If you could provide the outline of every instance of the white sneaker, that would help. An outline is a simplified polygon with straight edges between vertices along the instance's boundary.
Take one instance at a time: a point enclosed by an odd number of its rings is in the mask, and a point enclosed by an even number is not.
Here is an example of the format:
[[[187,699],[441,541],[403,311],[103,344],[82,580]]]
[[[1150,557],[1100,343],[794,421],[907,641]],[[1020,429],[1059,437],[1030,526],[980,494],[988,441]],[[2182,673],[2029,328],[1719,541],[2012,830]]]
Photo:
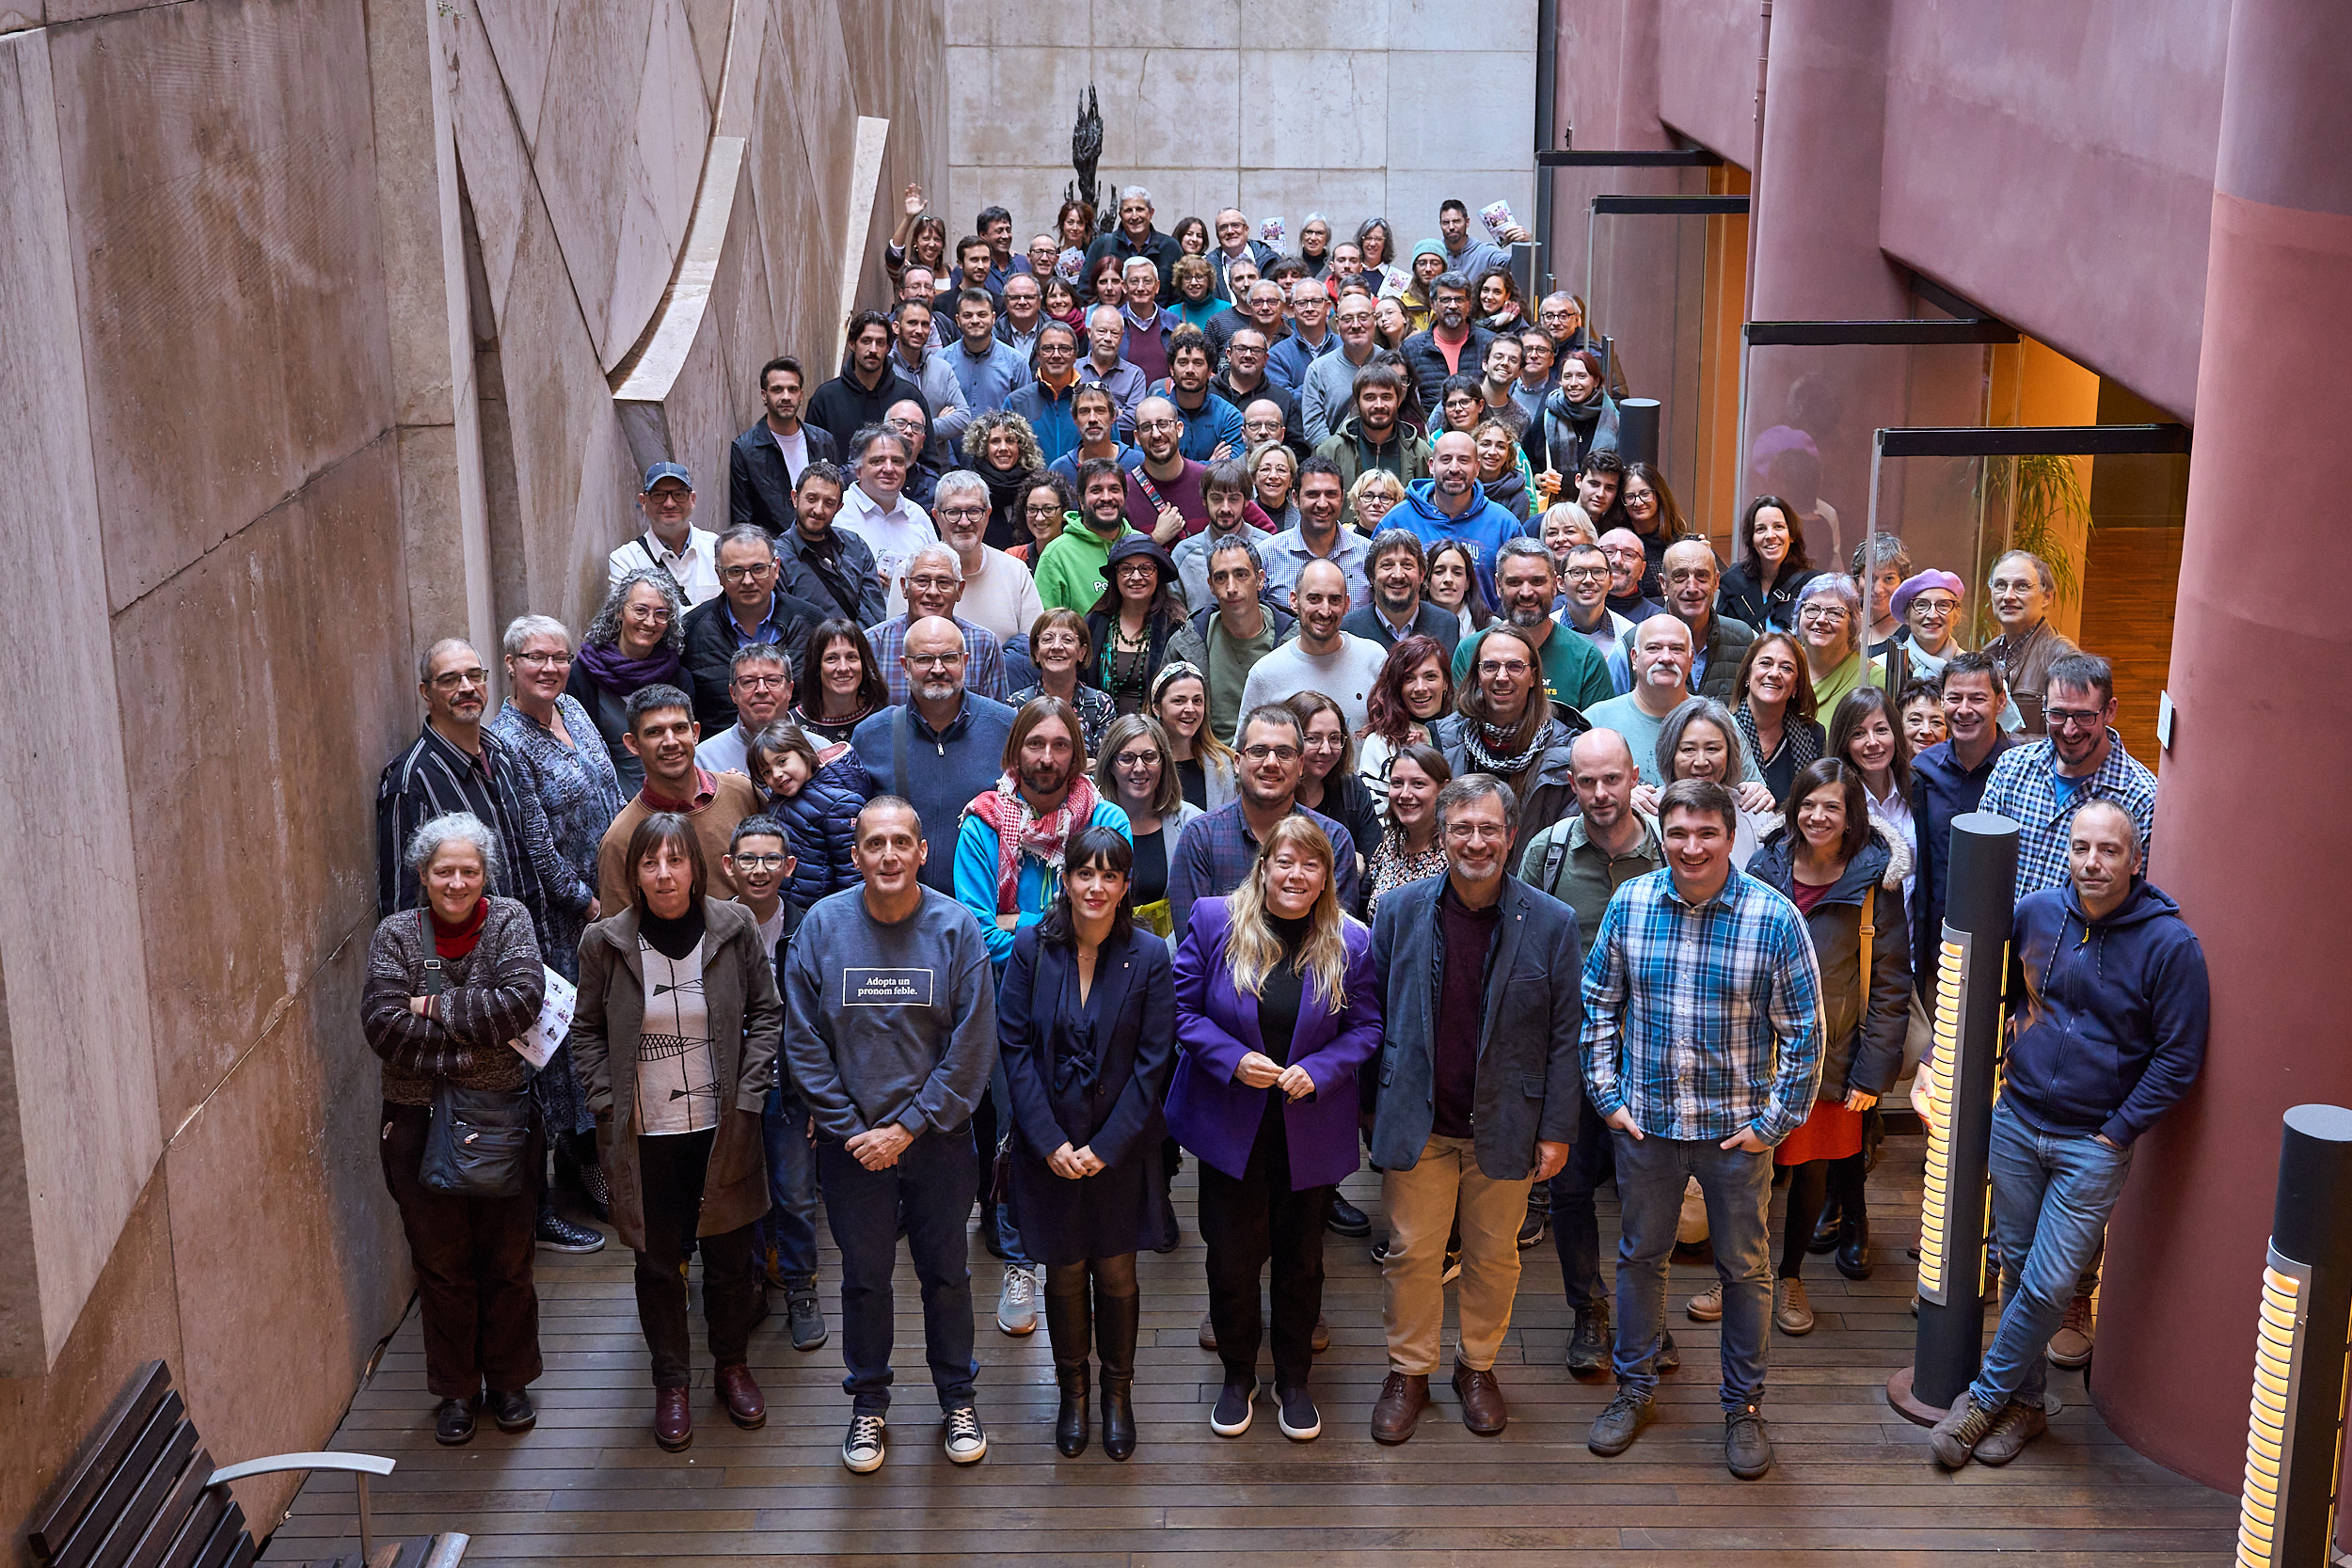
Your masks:
[[[989,1444],[975,1407],[967,1405],[946,1413],[944,1450],[951,1462],[961,1465],[976,1464],[986,1454]]]
[[[871,1473],[882,1465],[885,1454],[884,1435],[885,1418],[880,1415],[854,1414],[841,1450],[842,1460],[848,1469],[858,1474]]]
[[[1008,1263],[1005,1270],[996,1318],[1000,1330],[1008,1336],[1025,1337],[1033,1333],[1037,1327],[1036,1277],[1025,1265]]]

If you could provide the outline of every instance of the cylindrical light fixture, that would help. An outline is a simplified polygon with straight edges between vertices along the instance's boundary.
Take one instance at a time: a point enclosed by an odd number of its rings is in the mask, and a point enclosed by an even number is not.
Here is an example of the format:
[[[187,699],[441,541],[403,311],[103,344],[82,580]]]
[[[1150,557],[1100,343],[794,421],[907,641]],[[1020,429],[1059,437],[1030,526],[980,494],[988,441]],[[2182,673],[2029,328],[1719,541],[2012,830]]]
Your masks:
[[[2241,1568],[2324,1567],[2331,1562],[2341,1468],[2347,1347],[2352,1344],[2352,1231],[2342,1222],[2352,1210],[2352,1109],[2307,1103],[2285,1112],[2272,1229],[2262,1286],[2237,1556]]]
[[[1628,397],[1619,401],[1618,451],[1625,461],[1657,464],[1660,448],[1661,408],[1659,401],[1651,398]]]
[[[1934,1062],[1925,1071],[1931,1120],[1920,1227],[1917,1320],[1914,1363],[1889,1378],[1889,1403],[1912,1420],[1931,1426],[1963,1394],[1979,1367],[1983,1328],[1983,1275],[1989,1218],[1988,1152],[2000,1037],[2002,993],[2013,909],[2019,825],[1996,815],[1974,811],[1956,817],[1951,826],[1946,911],[1938,970]]]

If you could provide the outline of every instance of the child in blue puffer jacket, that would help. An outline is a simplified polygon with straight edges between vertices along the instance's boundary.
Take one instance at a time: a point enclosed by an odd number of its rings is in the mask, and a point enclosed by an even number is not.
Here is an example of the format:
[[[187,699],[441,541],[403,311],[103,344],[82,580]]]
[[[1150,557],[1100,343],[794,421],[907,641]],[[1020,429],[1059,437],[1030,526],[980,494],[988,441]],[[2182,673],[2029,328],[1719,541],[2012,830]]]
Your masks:
[[[794,903],[804,910],[830,894],[862,885],[850,854],[856,815],[878,790],[857,752],[846,745],[830,748],[831,756],[819,752],[796,723],[781,719],[756,736],[747,750],[747,771],[768,800],[766,811],[786,828],[797,863],[789,892]]]

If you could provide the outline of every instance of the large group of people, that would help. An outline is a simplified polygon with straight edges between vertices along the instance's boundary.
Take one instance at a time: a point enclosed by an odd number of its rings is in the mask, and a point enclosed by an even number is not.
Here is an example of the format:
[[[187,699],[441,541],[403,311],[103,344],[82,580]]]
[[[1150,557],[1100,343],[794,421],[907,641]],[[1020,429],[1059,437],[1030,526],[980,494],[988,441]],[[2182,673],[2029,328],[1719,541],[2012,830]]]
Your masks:
[[[1234,211],[1163,231],[1137,187],[1105,226],[1074,202],[1019,254],[1001,207],[957,244],[914,188],[887,257],[895,308],[852,317],[839,371],[818,384],[788,356],[760,369],[761,420],[732,445],[724,529],[700,528],[692,474],[657,462],[584,630],[534,613],[505,629],[501,710],[481,652],[445,638],[420,658],[423,725],[378,784],[379,914],[362,1011],[383,1068],[384,1169],[415,1258],[437,1439],[528,1429],[540,1361],[532,1252],[604,1246],[584,1207],[630,1247],[662,1449],[691,1444],[688,1272],[698,1256],[716,1402],[739,1427],[767,1418],[748,1345],[777,1296],[795,1349],[827,1344],[817,1226],[836,1243],[850,1471],[885,1462],[898,1242],[912,1253],[946,1457],[981,1460],[970,1234],[1003,1264],[997,1329],[1051,1340],[1060,1453],[1136,1451],[1137,1254],[1179,1243],[1172,1173],[1195,1161],[1221,1436],[1247,1432],[1263,1392],[1285,1437],[1315,1439],[1325,1238],[1374,1231],[1340,1183],[1378,1171],[1388,1370],[1369,1427],[1384,1445],[1410,1439],[1443,1370],[1467,1428],[1492,1435],[1510,1419],[1497,1367],[1529,1248],[1554,1235],[1576,1375],[1614,1380],[1588,1440],[1604,1456],[1634,1443],[1680,1358],[1666,1323],[1667,1260],[1700,1210],[1718,1277],[1687,1309],[1720,1324],[1724,1463],[1744,1479],[1772,1464],[1763,1400],[1772,1337],[1815,1330],[1802,1269],[1812,1252],[1858,1279],[1874,1268],[1865,1180],[1885,1099],[1931,1051],[1951,819],[1981,808],[2018,822],[2016,1035],[1994,1127],[1993,1223],[2005,1304],[1986,1369],[1933,1436],[1947,1465],[2011,1458],[2040,1432],[2044,1367],[2089,1357],[2101,1231],[2138,1136],[2186,1089],[2202,1061],[2205,974],[2180,911],[2142,875],[2156,784],[2116,733],[2113,671],[2057,631],[2050,566],[2022,550],[1994,560],[1984,588],[1997,637],[1967,648],[1966,580],[1874,536],[1848,562],[1811,562],[1800,509],[1770,493],[1744,507],[1726,568],[1653,465],[1621,451],[1610,367],[1573,294],[1531,300],[1457,201],[1408,256],[1376,217],[1344,239],[1320,217],[1280,256]],[[1624,1212],[1613,1291],[1602,1267],[1594,1194],[1613,1180]],[[457,1126],[521,1129],[469,1161],[446,1158]],[[1458,1280],[1454,1357],[1445,1368],[1445,1287]],[[1776,1258],[1767,1218],[1776,1185],[1788,1193]]]

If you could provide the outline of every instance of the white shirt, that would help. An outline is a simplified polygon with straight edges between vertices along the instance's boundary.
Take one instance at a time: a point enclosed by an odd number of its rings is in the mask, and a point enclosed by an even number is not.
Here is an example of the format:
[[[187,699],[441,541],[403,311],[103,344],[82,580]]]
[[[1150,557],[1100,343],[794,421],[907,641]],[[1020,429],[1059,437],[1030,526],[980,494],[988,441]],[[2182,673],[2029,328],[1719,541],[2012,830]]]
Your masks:
[[[808,449],[804,425],[797,425],[791,436],[775,436],[771,427],[771,436],[785,459],[789,476],[796,486],[809,461]]]
[[[988,629],[1003,642],[1017,635],[1025,636],[1044,608],[1029,570],[1019,562],[997,548],[983,546],[980,571],[965,577],[954,615]],[[906,606],[901,584],[893,580],[886,602],[891,617],[905,613]]]
[[[1377,641],[1340,632],[1338,651],[1326,655],[1311,655],[1295,638],[1269,651],[1252,667],[1245,686],[1239,711],[1244,715],[1261,704],[1281,702],[1299,690],[1313,690],[1328,697],[1340,706],[1346,729],[1352,735],[1366,723],[1368,696],[1385,662],[1388,652]]]
[[[923,546],[937,542],[938,536],[925,510],[901,495],[895,505],[886,510],[866,491],[861,482],[851,485],[834,525],[856,535],[872,549],[878,571],[887,589],[895,589],[913,552]]]
[[[691,526],[685,550],[671,552],[648,529],[609,554],[609,582],[617,584],[628,573],[655,565],[669,572],[690,609],[718,595],[723,588],[715,566],[716,533]]]

